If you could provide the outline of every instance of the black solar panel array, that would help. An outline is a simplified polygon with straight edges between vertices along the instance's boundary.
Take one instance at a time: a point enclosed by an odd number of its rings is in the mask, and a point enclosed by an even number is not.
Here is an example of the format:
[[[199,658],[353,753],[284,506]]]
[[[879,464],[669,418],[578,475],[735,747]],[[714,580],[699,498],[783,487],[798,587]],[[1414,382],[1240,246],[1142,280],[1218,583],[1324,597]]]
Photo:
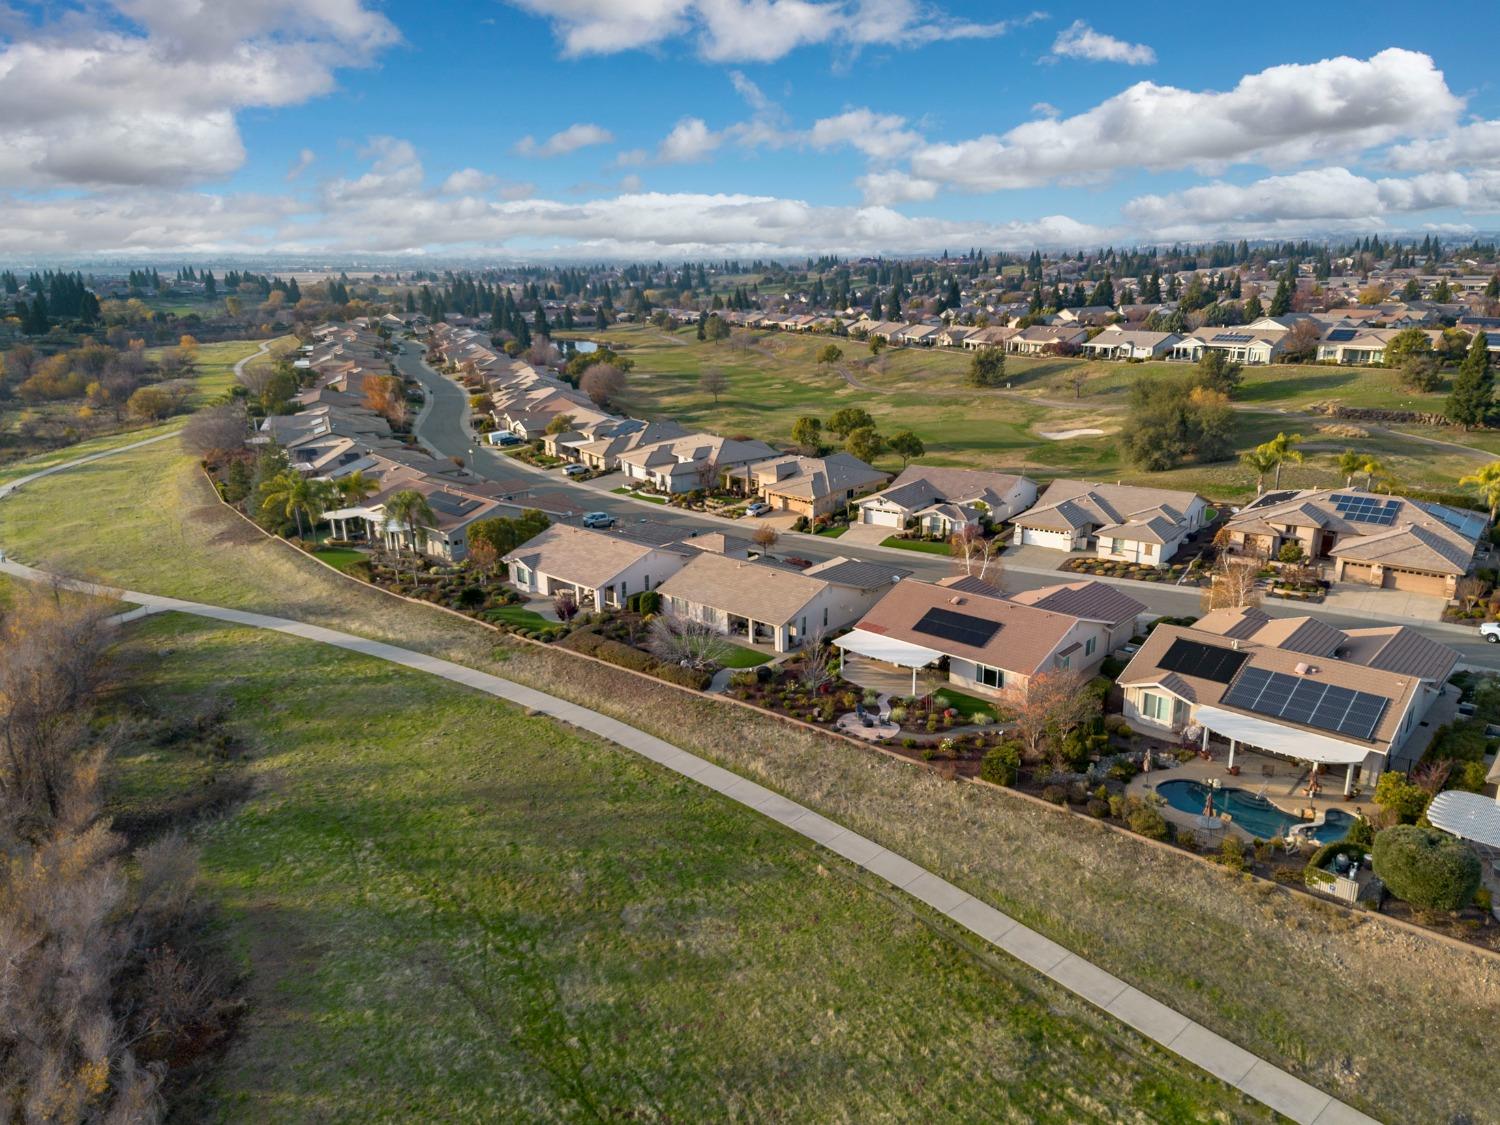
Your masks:
[[[1001,623],[940,608],[932,608],[914,625],[914,631],[977,648],[982,647],[1001,629]]]
[[[1294,490],[1278,491],[1265,493],[1251,504],[1247,508],[1264,508],[1274,506],[1295,498],[1298,493]]]
[[[1229,683],[1248,657],[1246,652],[1177,638],[1159,661],[1159,666],[1165,669],[1221,683]]]
[[[1336,494],[1331,498],[1339,514],[1352,521],[1381,526],[1388,526],[1392,525],[1400,509],[1399,501],[1370,496],[1347,494]]]
[[[1367,693],[1308,680],[1298,676],[1248,667],[1223,697],[1223,704],[1368,741],[1369,741],[1389,702],[1386,698]]]
[[[1326,338],[1329,342],[1345,342],[1353,340],[1357,334],[1356,329],[1346,328],[1339,328],[1329,332]]]

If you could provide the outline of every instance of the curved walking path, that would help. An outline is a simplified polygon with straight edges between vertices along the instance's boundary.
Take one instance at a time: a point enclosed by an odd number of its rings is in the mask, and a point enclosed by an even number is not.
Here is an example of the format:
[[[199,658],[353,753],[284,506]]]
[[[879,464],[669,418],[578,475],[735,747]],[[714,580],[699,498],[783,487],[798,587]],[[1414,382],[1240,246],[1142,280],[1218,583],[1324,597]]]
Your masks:
[[[245,367],[251,360],[267,354],[275,338],[260,342],[257,351],[237,361],[233,368],[233,374],[236,381],[241,381]]]
[[[1294,1121],[1308,1125],[1368,1124],[1376,1120],[1240,1047],[908,859],[763,786],[616,719],[506,679],[427,654],[297,620],[70,580],[7,559],[0,553],[0,571],[34,583],[60,582],[68,588],[132,603],[140,608],[120,616],[124,620],[159,612],[176,612],[310,640],[440,677],[593,733],[717,792],[819,844],[923,903],[1174,1053]],[[0,487],[0,500],[30,481],[175,436],[170,433],[53,466]]]

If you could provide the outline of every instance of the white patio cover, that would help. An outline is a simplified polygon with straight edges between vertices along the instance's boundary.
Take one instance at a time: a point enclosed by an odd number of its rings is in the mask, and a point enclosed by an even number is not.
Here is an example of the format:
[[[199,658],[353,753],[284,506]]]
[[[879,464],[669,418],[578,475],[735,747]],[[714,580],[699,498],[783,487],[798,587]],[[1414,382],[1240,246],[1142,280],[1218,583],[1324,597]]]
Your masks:
[[[834,641],[834,645],[868,658],[903,667],[917,669],[925,667],[942,657],[942,653],[900,640],[870,632],[856,629]]]
[[[1199,706],[1193,715],[1194,720],[1222,737],[1232,739],[1251,748],[1258,748],[1297,759],[1328,764],[1362,764],[1370,752],[1369,748],[1309,732],[1288,728],[1246,715],[1208,706]]]
[[[1500,802],[1480,794],[1458,790],[1440,792],[1427,807],[1427,818],[1432,825],[1453,835],[1488,848],[1500,849]]]

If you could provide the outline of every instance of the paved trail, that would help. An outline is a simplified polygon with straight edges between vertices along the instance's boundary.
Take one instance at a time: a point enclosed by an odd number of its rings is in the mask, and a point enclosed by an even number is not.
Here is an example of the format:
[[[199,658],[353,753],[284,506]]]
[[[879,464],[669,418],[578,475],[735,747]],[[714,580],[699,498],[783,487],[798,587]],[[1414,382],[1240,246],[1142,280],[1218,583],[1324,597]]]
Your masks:
[[[616,719],[503,678],[419,652],[297,620],[64,579],[66,587],[137,605],[128,618],[159,612],[178,612],[239,626],[268,630],[334,647],[432,675],[587,730],[780,823],[815,844],[821,845],[928,906],[1169,1050],[1294,1121],[1308,1125],[1339,1125],[1374,1122],[1370,1117],[1240,1047],[904,857],[771,790]],[[30,481],[175,436],[167,434],[44,469],[0,488],[0,500]],[[5,559],[0,571],[27,581],[51,583],[57,576]]]

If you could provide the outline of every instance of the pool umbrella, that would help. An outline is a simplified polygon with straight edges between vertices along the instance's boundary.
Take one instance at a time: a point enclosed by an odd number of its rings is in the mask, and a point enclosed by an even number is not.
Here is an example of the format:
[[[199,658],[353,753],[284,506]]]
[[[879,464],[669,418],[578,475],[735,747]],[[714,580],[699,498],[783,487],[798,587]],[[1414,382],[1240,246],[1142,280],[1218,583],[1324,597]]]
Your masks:
[[[1144,751],[1142,770],[1143,773],[1149,773],[1152,768],[1152,752],[1149,746]]]
[[[1211,818],[1215,815],[1214,804],[1214,789],[1210,787],[1208,791],[1203,816],[1206,818]]]

